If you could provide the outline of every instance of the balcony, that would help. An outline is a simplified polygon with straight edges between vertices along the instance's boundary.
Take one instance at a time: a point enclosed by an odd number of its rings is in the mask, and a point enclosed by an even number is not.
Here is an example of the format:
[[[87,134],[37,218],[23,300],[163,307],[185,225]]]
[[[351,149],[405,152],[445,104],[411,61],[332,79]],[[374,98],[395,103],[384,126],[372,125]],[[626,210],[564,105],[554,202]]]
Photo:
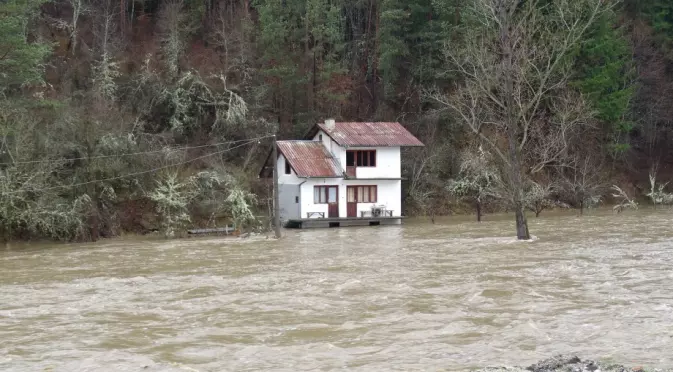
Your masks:
[[[346,169],[346,176],[350,178],[356,178],[356,166],[347,166]]]

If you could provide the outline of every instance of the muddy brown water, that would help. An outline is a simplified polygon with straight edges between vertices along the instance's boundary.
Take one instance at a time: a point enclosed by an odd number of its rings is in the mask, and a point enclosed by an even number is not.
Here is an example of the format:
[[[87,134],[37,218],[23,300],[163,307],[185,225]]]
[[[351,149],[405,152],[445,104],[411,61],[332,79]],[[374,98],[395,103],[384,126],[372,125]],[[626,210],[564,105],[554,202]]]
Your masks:
[[[0,371],[164,371],[349,370],[372,371],[395,370],[461,370],[492,365],[526,365],[560,352],[634,365],[669,368],[673,363],[673,211],[613,213],[604,212],[579,218],[571,215],[553,215],[531,220],[530,230],[539,240],[523,244],[512,239],[512,218],[488,216],[484,224],[451,217],[434,224],[411,219],[402,226],[291,231],[279,242],[261,237],[231,240],[215,238],[170,241],[122,239],[87,245],[12,245],[0,249]]]

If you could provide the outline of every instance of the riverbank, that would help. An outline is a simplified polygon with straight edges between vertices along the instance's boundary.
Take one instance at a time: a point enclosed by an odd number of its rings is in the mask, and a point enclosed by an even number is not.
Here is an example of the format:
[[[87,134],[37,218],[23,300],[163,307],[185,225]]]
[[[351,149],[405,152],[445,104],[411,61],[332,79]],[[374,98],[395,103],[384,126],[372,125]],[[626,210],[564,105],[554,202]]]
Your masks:
[[[671,372],[673,369],[649,369],[641,366],[629,367],[621,365],[591,360],[582,360],[576,356],[566,356],[561,355],[546,359],[537,363],[527,367],[491,367],[480,370],[476,372],[571,372]]]

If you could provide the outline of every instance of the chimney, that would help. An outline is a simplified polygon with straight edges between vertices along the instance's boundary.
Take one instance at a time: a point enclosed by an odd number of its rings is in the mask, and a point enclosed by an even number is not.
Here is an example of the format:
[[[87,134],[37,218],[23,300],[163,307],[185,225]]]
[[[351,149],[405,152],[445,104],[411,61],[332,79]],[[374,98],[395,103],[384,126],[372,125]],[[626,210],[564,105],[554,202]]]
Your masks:
[[[332,131],[335,129],[335,120],[333,119],[326,119],[325,122],[325,126],[327,130]]]

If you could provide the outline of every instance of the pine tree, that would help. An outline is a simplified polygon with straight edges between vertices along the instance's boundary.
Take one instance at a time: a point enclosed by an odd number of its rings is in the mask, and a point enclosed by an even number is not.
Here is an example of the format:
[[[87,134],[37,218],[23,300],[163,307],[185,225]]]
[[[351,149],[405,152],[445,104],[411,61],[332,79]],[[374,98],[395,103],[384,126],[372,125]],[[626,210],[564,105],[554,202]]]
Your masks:
[[[633,128],[633,122],[629,119],[630,103],[635,91],[635,75],[631,49],[622,29],[616,26],[616,14],[612,12],[606,12],[591,29],[576,58],[577,79],[574,83],[589,100],[597,113],[597,118],[606,123],[607,129],[612,138],[612,143],[609,144],[613,153],[620,153],[628,149],[628,136]]]
[[[44,69],[44,60],[50,52],[50,47],[44,43],[29,40],[29,24],[43,0],[8,0],[0,3],[0,41],[0,94],[10,88],[28,84],[38,83],[42,81]]]

